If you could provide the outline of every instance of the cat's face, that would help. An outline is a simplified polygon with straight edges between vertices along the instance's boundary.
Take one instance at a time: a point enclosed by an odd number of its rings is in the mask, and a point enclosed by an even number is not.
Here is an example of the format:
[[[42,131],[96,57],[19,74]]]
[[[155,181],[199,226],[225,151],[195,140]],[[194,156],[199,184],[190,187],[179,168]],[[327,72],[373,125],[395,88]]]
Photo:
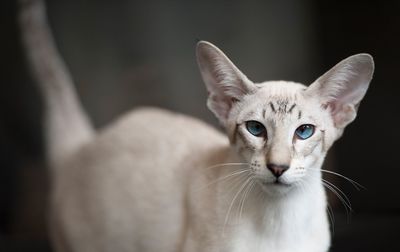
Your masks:
[[[197,49],[197,57],[201,73],[209,93],[208,106],[225,127],[232,144],[243,161],[249,164],[251,174],[266,192],[281,195],[300,185],[315,179],[320,179],[315,171],[319,169],[327,151],[336,139],[340,137],[346,125],[355,119],[357,107],[365,94],[372,76],[374,66],[371,55],[363,54],[354,55],[342,61],[318,79],[308,87],[297,83],[282,81],[273,81],[257,84],[250,81],[218,48],[207,42],[199,42]]]
[[[305,179],[318,179],[315,175],[315,171],[320,165],[323,160],[327,150],[331,145],[336,137],[337,133],[334,127],[329,111],[320,105],[317,100],[310,99],[305,93],[306,87],[300,84],[288,82],[267,82],[254,85],[258,88],[255,93],[247,95],[237,102],[236,106],[232,109],[230,118],[227,122],[227,129],[232,143],[243,160],[250,165],[251,172],[264,190],[270,193],[283,193],[302,183],[306,183]]]

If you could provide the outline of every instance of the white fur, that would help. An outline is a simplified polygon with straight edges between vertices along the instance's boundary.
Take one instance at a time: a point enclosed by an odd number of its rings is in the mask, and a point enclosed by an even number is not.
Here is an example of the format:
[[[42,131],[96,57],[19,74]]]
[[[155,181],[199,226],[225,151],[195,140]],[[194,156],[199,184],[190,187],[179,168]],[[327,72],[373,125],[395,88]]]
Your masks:
[[[346,73],[348,64],[358,64],[345,61],[346,68],[339,68],[341,76],[329,76],[338,80],[330,84],[319,80],[308,88],[301,84],[279,81],[255,84],[248,80],[226,57],[219,49],[206,42],[200,42],[197,51],[200,68],[210,94],[209,106],[226,128],[231,144],[227,137],[201,122],[191,118],[156,109],[143,109],[126,115],[116,123],[97,135],[93,141],[76,150],[76,154],[61,164],[53,178],[52,211],[53,220],[52,225],[55,244],[58,251],[232,251],[326,252],[330,245],[329,226],[326,211],[326,196],[322,185],[320,169],[327,151],[334,141],[341,135],[343,128],[335,126],[334,116],[324,97],[332,97],[322,92],[318,85],[341,85],[340,90],[345,89],[347,84],[340,81]],[[256,120],[266,125],[268,138],[255,137],[248,132],[245,125],[248,120]],[[280,177],[280,185],[274,184],[275,178],[266,167],[269,162],[289,164],[290,168]],[[294,133],[297,127],[303,124],[314,124],[317,132],[307,140],[296,139]],[[358,103],[366,92],[361,89],[351,90],[362,90],[362,95],[353,95]],[[249,165],[228,165],[239,162]],[[350,99],[344,106],[355,103]],[[333,96],[338,100],[339,91]],[[286,106],[278,105],[287,100]],[[351,75],[363,74],[352,71]],[[332,86],[326,90],[339,89]]]
[[[104,130],[94,133],[79,105],[69,76],[52,43],[40,1],[25,3],[22,13],[24,40],[42,90],[47,108],[48,152],[52,167],[50,208],[52,241],[57,252],[141,251],[228,252],[256,251],[303,252],[326,252],[330,245],[329,226],[326,213],[326,196],[322,185],[320,169],[327,151],[334,141],[341,136],[344,127],[354,119],[357,106],[366,92],[373,70],[372,58],[367,55],[356,55],[341,62],[307,89],[303,84],[281,81],[254,83],[247,79],[219,49],[207,42],[198,42],[197,53],[199,67],[209,93],[208,106],[225,127],[228,137],[196,119],[158,109],[140,109],[126,115]],[[317,130],[308,140],[298,140],[293,133],[301,124],[314,124]],[[246,121],[256,120],[264,125],[267,131],[262,137],[253,136],[246,128]],[[290,168],[279,178],[280,184],[275,184],[276,179],[267,168],[268,163],[285,164]],[[35,52],[35,33],[41,41],[41,48]]]

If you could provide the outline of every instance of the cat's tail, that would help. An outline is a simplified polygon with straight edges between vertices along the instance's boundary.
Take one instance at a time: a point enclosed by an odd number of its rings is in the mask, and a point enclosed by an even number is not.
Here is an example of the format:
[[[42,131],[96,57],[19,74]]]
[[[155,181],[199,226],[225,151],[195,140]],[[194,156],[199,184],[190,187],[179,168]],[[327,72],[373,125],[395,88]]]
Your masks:
[[[22,41],[33,76],[38,84],[44,100],[45,112],[45,129],[46,155],[51,166],[62,160],[75,151],[83,144],[91,139],[94,134],[94,130],[78,99],[71,75],[56,48],[46,17],[44,0],[19,0],[19,19],[21,31]]]

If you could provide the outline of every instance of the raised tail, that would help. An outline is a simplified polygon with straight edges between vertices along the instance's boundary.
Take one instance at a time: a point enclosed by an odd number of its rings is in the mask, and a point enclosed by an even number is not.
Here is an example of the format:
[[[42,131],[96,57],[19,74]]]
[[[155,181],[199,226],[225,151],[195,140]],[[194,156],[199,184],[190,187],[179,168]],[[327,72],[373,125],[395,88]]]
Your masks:
[[[46,17],[44,0],[19,0],[20,8],[19,19],[22,36],[22,40],[30,67],[44,99],[45,111],[46,156],[51,166],[61,161],[73,152],[83,144],[91,139],[94,134],[94,130],[87,116],[83,111],[75,90],[72,78],[56,47]]]

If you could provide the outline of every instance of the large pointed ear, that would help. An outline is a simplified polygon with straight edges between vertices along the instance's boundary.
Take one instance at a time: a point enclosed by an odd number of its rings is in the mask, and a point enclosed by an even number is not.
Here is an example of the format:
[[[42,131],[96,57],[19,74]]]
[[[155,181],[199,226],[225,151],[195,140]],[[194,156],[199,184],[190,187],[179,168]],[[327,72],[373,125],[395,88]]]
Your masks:
[[[209,109],[213,112],[224,126],[231,110],[231,109],[234,104],[242,99],[244,95],[252,92],[256,88],[252,82],[233,64],[223,52],[211,43],[204,41],[198,42],[196,50],[197,60],[202,77],[208,91],[209,95],[207,103]]]
[[[368,54],[358,54],[348,57],[339,63],[319,78],[307,88],[306,93],[307,95],[316,97],[320,100],[322,105],[330,110],[334,123],[336,128],[342,129],[355,119],[358,107],[359,104],[366,93],[374,71],[374,65],[373,58]]]

